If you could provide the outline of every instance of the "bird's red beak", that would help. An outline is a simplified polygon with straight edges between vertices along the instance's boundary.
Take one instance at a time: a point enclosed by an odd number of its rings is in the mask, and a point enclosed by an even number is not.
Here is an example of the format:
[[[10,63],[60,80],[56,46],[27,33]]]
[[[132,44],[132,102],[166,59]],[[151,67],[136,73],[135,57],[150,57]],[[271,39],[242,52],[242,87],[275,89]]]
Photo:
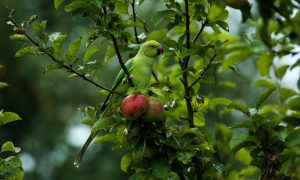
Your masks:
[[[157,49],[157,55],[163,54],[164,50],[162,46],[159,46]]]

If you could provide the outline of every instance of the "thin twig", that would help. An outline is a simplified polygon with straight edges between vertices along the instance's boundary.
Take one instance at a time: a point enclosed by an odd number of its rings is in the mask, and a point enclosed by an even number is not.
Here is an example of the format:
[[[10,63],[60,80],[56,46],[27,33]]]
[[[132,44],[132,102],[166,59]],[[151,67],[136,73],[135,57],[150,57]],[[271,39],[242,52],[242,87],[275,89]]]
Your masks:
[[[157,76],[153,70],[152,73],[152,74],[157,84],[159,84],[160,83]]]
[[[133,20],[135,24],[136,22],[136,17],[135,4],[135,0],[131,1],[133,2],[130,1],[130,3],[132,8],[133,16]],[[136,43],[140,44],[138,37],[137,30],[136,26],[134,26],[134,31],[136,42]]]
[[[204,68],[199,77],[189,86],[189,90],[191,90],[192,87],[202,79],[204,75],[210,67],[211,65],[211,64],[216,57],[218,55],[215,53],[212,58],[211,58],[209,62]]]
[[[195,126],[194,123],[193,110],[191,102],[192,97],[191,99],[189,88],[188,81],[187,75],[188,76],[186,69],[187,69],[190,57],[191,56],[188,56],[184,58],[182,63],[180,59],[179,61],[183,72],[181,81],[182,81],[184,87],[185,93],[185,97],[186,105],[188,112],[188,116],[190,127],[194,127]],[[185,0],[185,10],[186,28],[186,48],[187,50],[190,49],[190,42],[191,44],[190,37],[190,24],[189,5],[189,1],[187,0]]]
[[[99,88],[115,94],[121,95],[123,95],[119,93],[101,85],[97,83],[91,79],[87,78],[84,74],[77,71],[72,68],[72,66],[66,65],[63,60],[60,60],[56,58],[51,54],[45,50],[46,49],[40,47],[38,43],[31,38],[26,32],[25,29],[22,29],[24,34],[32,44],[39,48],[39,50],[48,56],[54,62],[58,64],[64,68],[64,69],[68,70],[68,72],[75,74],[82,79],[90,83]],[[8,17],[10,20],[17,28],[21,28],[18,23],[14,20],[11,13],[13,12],[11,10],[10,13]]]
[[[132,78],[129,72],[122,59],[121,53],[120,52],[119,47],[117,43],[117,40],[114,35],[110,33],[111,38],[113,42],[114,48],[118,58],[119,62],[120,65],[125,74],[127,81],[131,87],[134,87],[134,82],[133,84]],[[106,16],[107,14],[107,12],[105,7],[103,7],[103,11]]]
[[[126,76],[126,78],[128,82],[131,87],[134,87],[134,85],[130,74],[122,59],[122,57],[118,46],[117,41],[114,35],[112,33],[111,36],[113,42],[114,48],[118,58],[119,62],[120,65]]]
[[[208,19],[207,18],[204,22],[203,24],[202,22],[202,26],[196,36],[194,37],[193,42],[194,44],[196,42],[198,38],[201,34],[203,32],[204,28],[208,23]]]

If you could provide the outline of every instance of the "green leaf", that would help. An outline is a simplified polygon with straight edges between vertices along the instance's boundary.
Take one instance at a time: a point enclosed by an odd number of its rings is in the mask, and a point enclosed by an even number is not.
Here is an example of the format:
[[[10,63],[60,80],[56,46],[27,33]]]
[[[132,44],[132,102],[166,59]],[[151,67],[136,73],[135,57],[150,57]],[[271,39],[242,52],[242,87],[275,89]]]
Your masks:
[[[299,91],[300,91],[300,77],[297,82],[297,86]]]
[[[299,59],[291,66],[290,70],[292,70],[298,66],[300,66],[300,59]]]
[[[196,112],[198,113],[194,113],[194,125],[197,126],[201,127],[205,125],[205,119],[202,113],[200,112]]]
[[[177,15],[176,11],[172,10],[162,10],[164,11],[160,11],[156,12],[152,18],[152,21],[156,27],[162,20],[172,17],[175,17],[176,13]]]
[[[35,46],[26,46],[28,47],[24,47],[24,48],[17,51],[15,55],[15,57],[20,58],[18,57],[22,57],[26,55],[35,55],[40,53],[39,48]]]
[[[282,87],[280,90],[279,95],[280,93],[280,99],[283,101],[292,96],[297,95],[297,94],[298,93],[293,90],[288,88]]]
[[[224,98],[212,98],[214,99],[210,99],[209,104],[209,106],[216,107],[214,106],[221,105],[228,106],[232,101],[228,99]]]
[[[208,12],[208,16],[209,22],[223,21],[227,19],[228,15],[228,11],[224,8],[221,7],[216,4],[212,4],[209,9]]]
[[[147,35],[147,40],[159,40],[164,39],[164,38],[166,35],[166,31],[162,30],[157,30],[153,31]]]
[[[189,150],[186,151],[178,152],[176,157],[177,157],[178,160],[184,164],[187,164],[191,162],[193,157],[194,157],[197,151],[193,150],[195,151],[187,151]]]
[[[16,40],[24,42],[29,42],[29,40],[25,35],[19,34],[14,34],[9,37],[11,40]]]
[[[52,64],[48,66],[43,69],[43,73],[44,73],[54,70],[58,69],[62,69],[64,67],[60,64]]]
[[[73,57],[75,55],[79,48],[80,47],[82,38],[80,36],[80,38],[72,42],[69,46],[69,52]]]
[[[251,120],[245,120],[238,124],[235,124],[231,127],[234,128],[247,128],[252,130],[256,127],[255,126],[254,122],[250,119]]]
[[[131,164],[132,156],[129,152],[128,154],[123,155],[123,156],[121,160],[121,165],[120,166],[122,171],[127,172],[127,170],[130,164]]]
[[[44,32],[46,27],[47,21],[45,21],[47,20],[43,21],[39,24],[40,23],[34,23],[33,25],[34,31],[35,29],[36,34],[40,39],[41,40],[45,43],[47,43],[49,39],[49,36]]]
[[[90,57],[94,56],[92,55],[98,51],[98,48],[96,46],[92,46],[85,52],[83,62],[84,60],[84,64],[86,64],[90,58]]]
[[[106,50],[104,61],[105,63],[109,61],[112,57],[116,55],[116,53],[114,47],[115,46],[109,45],[107,51]]]
[[[225,59],[222,64],[222,68],[227,68],[236,63],[247,59],[252,53],[250,50],[246,50],[242,51],[235,51],[229,54],[228,55]]]
[[[248,107],[244,104],[238,101],[234,101],[230,103],[227,107],[227,108],[231,109],[235,109],[247,115],[248,116],[250,116],[250,112]]]
[[[88,8],[89,6],[88,2],[81,0],[76,0],[78,1],[74,1],[71,3],[66,5],[65,7],[65,11],[71,13],[78,13],[78,11]]]
[[[291,98],[287,99],[286,103],[286,107],[287,107],[292,110],[299,111],[300,111],[300,95],[296,95],[298,96],[292,96]]]
[[[91,133],[95,133],[95,132],[104,128],[110,125],[111,118],[107,117],[108,118],[102,118],[97,121],[96,122],[93,126],[91,131],[93,132]]]
[[[252,146],[256,145],[256,144],[252,139],[247,132],[244,132],[233,136],[229,144],[230,148],[233,152],[234,153],[235,153],[240,149],[245,147]]]
[[[143,172],[139,172],[137,173],[136,173],[130,176],[128,180],[144,180],[144,173]]]
[[[54,5],[57,10],[58,8],[64,1],[65,0],[63,0],[54,0]]]
[[[61,53],[62,45],[63,41],[66,39],[67,35],[59,33],[55,32],[57,33],[52,33],[50,36],[50,41],[54,42],[52,44],[53,49],[54,47],[54,53],[59,54]]]
[[[94,140],[94,143],[105,142],[118,142],[118,139],[116,135],[112,134],[106,134],[106,135],[98,137],[97,136]]]
[[[280,79],[282,79],[286,72],[290,66],[291,65],[283,65],[279,67],[278,67],[276,71],[276,76]]]
[[[256,67],[261,76],[268,76],[269,74],[269,70],[271,66],[273,57],[270,54],[266,53],[262,53],[258,58],[257,60]]]
[[[16,153],[20,152],[21,149],[19,147],[15,147],[13,143],[14,142],[8,141],[6,142],[2,145],[1,152],[12,152]]]
[[[262,95],[261,95],[256,103],[256,109],[259,109],[262,104],[271,94],[276,88],[274,87],[272,87],[264,91]]]
[[[261,87],[270,88],[275,87],[275,86],[274,82],[269,79],[260,79],[256,81],[255,81],[253,85],[253,86],[257,86]]]
[[[170,166],[169,165],[168,160],[162,159],[158,159],[160,160],[153,160],[152,167],[152,174],[157,177],[159,178],[166,179],[169,175],[171,172]]]
[[[229,27],[227,23],[224,21],[216,21],[216,25],[217,23],[223,30],[228,31],[229,31]]]
[[[0,89],[4,88],[10,85],[8,85],[8,84],[4,82],[0,82]]]
[[[0,114],[0,126],[14,121],[21,120],[21,118],[16,113],[10,112],[5,112],[2,114]]]

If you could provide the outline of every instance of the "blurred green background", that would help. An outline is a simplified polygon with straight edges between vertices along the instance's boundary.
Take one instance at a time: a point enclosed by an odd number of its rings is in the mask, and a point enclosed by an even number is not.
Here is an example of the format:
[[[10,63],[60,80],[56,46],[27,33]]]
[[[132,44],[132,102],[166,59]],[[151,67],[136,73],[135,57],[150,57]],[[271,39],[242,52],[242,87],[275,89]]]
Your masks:
[[[127,179],[129,175],[120,171],[119,164],[122,152],[118,151],[112,151],[110,144],[104,143],[91,146],[85,156],[80,167],[76,168],[73,164],[74,159],[90,132],[90,127],[80,124],[83,114],[79,109],[87,105],[96,106],[104,98],[97,93],[98,89],[80,79],[68,78],[69,74],[61,70],[57,70],[44,74],[42,68],[51,63],[48,58],[42,56],[38,57],[30,56],[18,59],[14,58],[14,54],[20,47],[20,43],[8,40],[12,30],[6,24],[8,13],[5,6],[15,9],[14,16],[18,23],[36,13],[40,19],[48,19],[47,29],[52,32],[58,31],[68,34],[68,41],[88,34],[90,22],[82,17],[74,17],[64,12],[63,8],[56,10],[53,5],[53,1],[29,0],[20,0],[16,1],[2,0],[0,4],[0,48],[0,63],[7,68],[0,72],[0,81],[8,82],[10,86],[0,91],[0,107],[7,111],[17,112],[23,120],[0,127],[0,144],[10,139],[17,146],[21,147],[22,151],[19,155],[24,164],[25,179],[41,179],[45,180],[56,179],[70,179],[74,180],[93,179]],[[255,77],[255,62],[246,60],[237,67],[241,70],[241,78],[228,74],[221,77],[232,81],[237,84],[234,88],[226,87],[215,93],[222,97],[226,97],[234,99],[240,99],[251,106],[255,104],[257,98],[262,90],[252,88],[251,83]],[[237,35],[253,31],[253,29],[247,29],[241,23],[240,12],[231,8],[229,21],[230,33]],[[108,69],[102,69],[98,76],[101,83],[109,87],[119,68],[112,60]],[[159,8],[154,0],[148,0],[143,7],[143,11],[139,11],[139,17],[150,18],[152,13]],[[222,119],[222,123],[229,125],[241,117],[240,113],[232,113],[231,115]],[[202,94],[209,93],[210,88],[204,88]],[[99,52],[99,59],[104,56]]]

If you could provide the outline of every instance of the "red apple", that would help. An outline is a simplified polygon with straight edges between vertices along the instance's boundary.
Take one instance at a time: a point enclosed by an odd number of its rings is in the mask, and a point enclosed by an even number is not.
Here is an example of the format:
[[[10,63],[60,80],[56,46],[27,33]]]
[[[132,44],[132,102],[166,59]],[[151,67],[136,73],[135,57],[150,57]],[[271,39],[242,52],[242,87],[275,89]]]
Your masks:
[[[129,95],[123,99],[121,110],[123,115],[126,119],[135,120],[142,116],[145,112],[147,112],[149,106],[147,98],[144,95],[140,94],[133,94]]]
[[[159,99],[155,98],[150,98],[149,101],[149,106],[148,110],[145,115],[144,118],[145,121],[155,122],[156,121],[160,121],[164,120],[165,116],[164,113],[164,109],[163,104]]]

